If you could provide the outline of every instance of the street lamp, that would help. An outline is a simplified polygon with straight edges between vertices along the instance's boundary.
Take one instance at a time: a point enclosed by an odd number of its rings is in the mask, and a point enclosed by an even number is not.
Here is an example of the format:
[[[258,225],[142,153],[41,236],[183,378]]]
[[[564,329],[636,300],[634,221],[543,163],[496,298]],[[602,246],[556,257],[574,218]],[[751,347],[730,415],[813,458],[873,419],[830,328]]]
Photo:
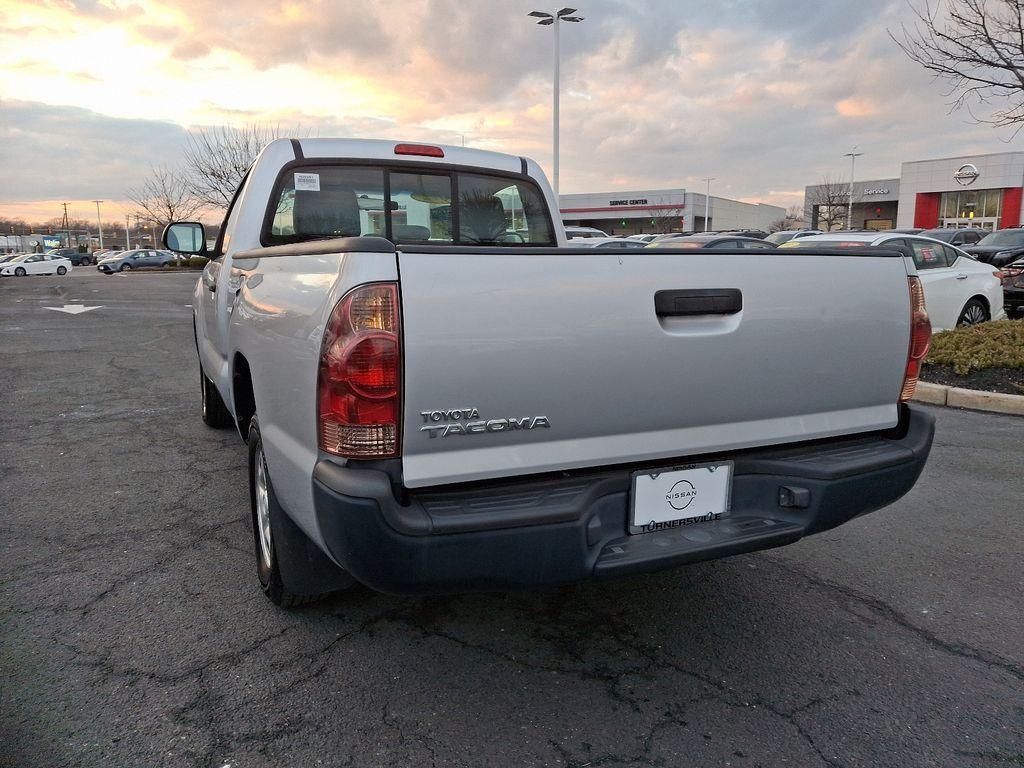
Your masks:
[[[706,233],[709,229],[710,199],[710,182],[716,180],[715,177],[710,177],[703,179],[706,183],[705,209],[704,226],[704,230]]]
[[[852,151],[843,155],[851,158],[851,174],[849,187],[848,206],[846,229],[849,230],[852,228],[852,212],[855,166],[856,157],[863,155],[863,152],[857,152],[857,146],[855,145]]]
[[[100,204],[105,201],[101,200],[92,200],[96,204],[97,216],[98,231],[99,245],[99,249],[102,251],[104,247],[103,244],[103,234],[100,213]]]
[[[559,22],[579,23],[585,19],[580,16],[575,16],[576,9],[565,7],[554,13],[534,10],[527,15],[538,19],[537,24],[543,26],[552,26],[554,31],[554,65],[553,88],[553,190],[557,199],[559,188],[559,107],[560,49]]]

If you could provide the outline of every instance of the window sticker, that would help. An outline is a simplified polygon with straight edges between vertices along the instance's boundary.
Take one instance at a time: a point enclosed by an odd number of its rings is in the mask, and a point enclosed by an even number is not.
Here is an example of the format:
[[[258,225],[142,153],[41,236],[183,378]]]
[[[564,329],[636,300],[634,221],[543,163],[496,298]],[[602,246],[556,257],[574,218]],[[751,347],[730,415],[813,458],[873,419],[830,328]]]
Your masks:
[[[294,187],[295,191],[309,191],[320,192],[320,177],[318,173],[294,173]]]

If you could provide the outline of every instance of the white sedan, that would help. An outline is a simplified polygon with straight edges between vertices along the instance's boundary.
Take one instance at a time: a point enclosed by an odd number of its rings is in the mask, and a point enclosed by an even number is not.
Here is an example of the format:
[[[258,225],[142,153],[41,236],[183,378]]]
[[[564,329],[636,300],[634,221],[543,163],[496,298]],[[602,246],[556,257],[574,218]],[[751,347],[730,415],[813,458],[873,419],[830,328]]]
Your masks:
[[[925,295],[925,302],[933,330],[938,331],[1005,318],[1001,279],[1002,273],[991,266],[980,262],[958,248],[935,239],[895,232],[833,232],[791,240],[781,245],[781,249],[872,246],[896,248],[912,254]]]
[[[0,275],[7,276],[23,276],[31,274],[54,274],[63,275],[74,269],[69,259],[49,254],[25,254],[3,264],[0,270]]]

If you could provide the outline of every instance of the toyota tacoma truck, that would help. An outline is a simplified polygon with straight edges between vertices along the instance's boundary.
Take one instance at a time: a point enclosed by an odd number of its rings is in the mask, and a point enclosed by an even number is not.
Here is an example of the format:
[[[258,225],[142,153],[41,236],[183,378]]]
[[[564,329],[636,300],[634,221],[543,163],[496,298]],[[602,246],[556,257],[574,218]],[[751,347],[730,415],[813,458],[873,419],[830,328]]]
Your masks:
[[[568,248],[556,200],[538,164],[530,159],[466,148],[365,140],[282,139],[265,146],[237,190],[211,254],[201,223],[175,221],[163,233],[168,249],[210,257],[195,289],[193,305],[203,419],[208,426],[235,428],[246,442],[257,574],[265,594],[284,607],[359,583],[394,594],[506,589],[621,576],[785,545],[891,503],[913,487],[931,449],[933,418],[909,402],[932,334],[913,261],[898,251],[871,249],[775,251]]]

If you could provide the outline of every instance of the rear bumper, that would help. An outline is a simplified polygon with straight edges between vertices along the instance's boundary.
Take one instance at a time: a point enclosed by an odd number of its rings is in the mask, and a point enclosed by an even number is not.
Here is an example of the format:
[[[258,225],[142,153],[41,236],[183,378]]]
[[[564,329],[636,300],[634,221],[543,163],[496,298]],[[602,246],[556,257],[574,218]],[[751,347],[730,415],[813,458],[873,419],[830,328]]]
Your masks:
[[[362,583],[382,591],[407,594],[472,591],[535,586],[650,571],[783,545],[831,528],[896,501],[914,485],[928,457],[934,433],[934,417],[917,407],[901,406],[901,425],[891,432],[707,457],[735,462],[730,515],[716,521],[639,535],[626,532],[632,472],[639,467],[622,467],[512,482],[472,484],[425,492],[397,501],[386,472],[319,462],[314,473],[314,496],[318,523],[330,556]],[[795,496],[781,492],[783,487],[800,491]],[[688,456],[687,462],[706,459]]]

